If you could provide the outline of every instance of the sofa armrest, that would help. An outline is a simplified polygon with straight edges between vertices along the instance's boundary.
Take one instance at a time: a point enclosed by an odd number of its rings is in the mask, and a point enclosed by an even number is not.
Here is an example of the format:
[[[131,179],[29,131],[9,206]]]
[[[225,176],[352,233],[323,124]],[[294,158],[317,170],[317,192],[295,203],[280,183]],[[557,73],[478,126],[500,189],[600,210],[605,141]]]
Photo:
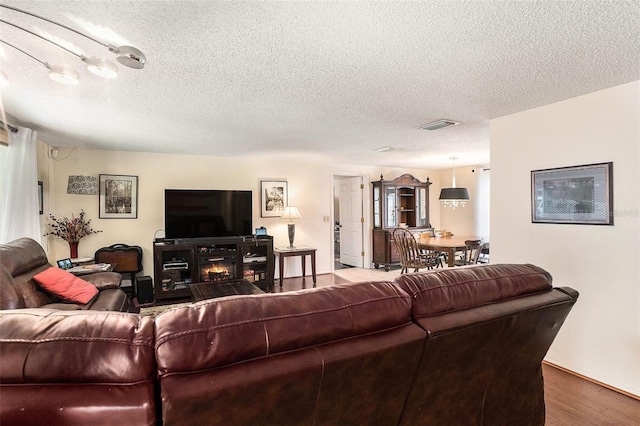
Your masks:
[[[120,287],[122,278],[120,274],[115,272],[99,272],[86,275],[82,275],[80,278],[89,282],[92,284],[100,291],[107,289],[116,289]]]
[[[574,289],[570,287],[557,287],[556,289],[566,294],[576,301],[579,296],[579,292]]]

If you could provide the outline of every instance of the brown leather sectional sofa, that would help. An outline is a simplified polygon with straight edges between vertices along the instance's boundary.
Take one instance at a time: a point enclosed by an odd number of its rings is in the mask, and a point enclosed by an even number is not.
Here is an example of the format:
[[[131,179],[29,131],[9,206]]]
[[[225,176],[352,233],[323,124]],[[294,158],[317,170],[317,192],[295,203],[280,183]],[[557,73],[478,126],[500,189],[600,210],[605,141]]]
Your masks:
[[[570,288],[552,288],[550,274],[533,265],[492,265],[404,275],[393,282],[363,282],[285,293],[238,296],[209,300],[170,310],[153,319],[129,313],[24,309],[0,312],[0,424],[95,424],[362,425],[543,425],[545,416],[541,361],[579,295]]]
[[[20,238],[9,243],[0,245],[0,309],[43,308],[66,310],[90,310],[127,312],[135,310],[127,296],[120,288],[121,280],[121,274],[110,272],[101,272],[83,275],[82,279],[91,283],[99,289],[99,294],[86,304],[77,304],[62,300],[54,295],[43,290],[33,279],[35,275],[51,267],[44,250],[35,240],[28,238]]]

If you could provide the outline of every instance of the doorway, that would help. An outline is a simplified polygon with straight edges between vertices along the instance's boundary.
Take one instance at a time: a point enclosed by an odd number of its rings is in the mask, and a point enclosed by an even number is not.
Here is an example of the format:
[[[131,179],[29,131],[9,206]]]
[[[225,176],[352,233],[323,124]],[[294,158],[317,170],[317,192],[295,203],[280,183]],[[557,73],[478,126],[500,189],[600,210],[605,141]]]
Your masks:
[[[352,267],[364,267],[364,188],[363,184],[364,180],[362,176],[356,176],[334,175],[333,182],[333,236],[334,270]]]

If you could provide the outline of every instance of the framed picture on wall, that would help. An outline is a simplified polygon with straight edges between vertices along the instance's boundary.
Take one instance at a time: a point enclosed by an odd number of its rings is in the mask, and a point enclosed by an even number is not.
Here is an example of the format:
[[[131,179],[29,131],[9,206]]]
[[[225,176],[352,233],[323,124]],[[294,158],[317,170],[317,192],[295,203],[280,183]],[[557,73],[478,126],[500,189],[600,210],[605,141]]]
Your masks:
[[[261,206],[261,217],[280,217],[283,213],[284,209],[287,205],[288,195],[287,180],[282,180],[275,179],[271,180],[260,180]]]
[[[99,218],[106,219],[122,219],[137,218],[137,208],[138,176],[99,174]]]
[[[531,171],[531,199],[532,219],[533,223],[613,225],[613,213],[612,162],[538,170]]]

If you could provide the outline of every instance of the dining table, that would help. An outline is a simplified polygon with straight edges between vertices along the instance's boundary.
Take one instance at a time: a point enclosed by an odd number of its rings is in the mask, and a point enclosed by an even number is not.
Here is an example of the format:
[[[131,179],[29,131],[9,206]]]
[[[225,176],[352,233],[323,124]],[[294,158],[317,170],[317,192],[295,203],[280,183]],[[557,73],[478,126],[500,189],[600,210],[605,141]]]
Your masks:
[[[426,233],[422,233],[417,240],[419,248],[429,250],[447,253],[447,263],[449,267],[455,267],[455,253],[459,251],[467,251],[467,246],[464,241],[473,240],[482,240],[481,237],[473,235],[455,235],[444,237],[445,236],[437,237],[431,236]]]

